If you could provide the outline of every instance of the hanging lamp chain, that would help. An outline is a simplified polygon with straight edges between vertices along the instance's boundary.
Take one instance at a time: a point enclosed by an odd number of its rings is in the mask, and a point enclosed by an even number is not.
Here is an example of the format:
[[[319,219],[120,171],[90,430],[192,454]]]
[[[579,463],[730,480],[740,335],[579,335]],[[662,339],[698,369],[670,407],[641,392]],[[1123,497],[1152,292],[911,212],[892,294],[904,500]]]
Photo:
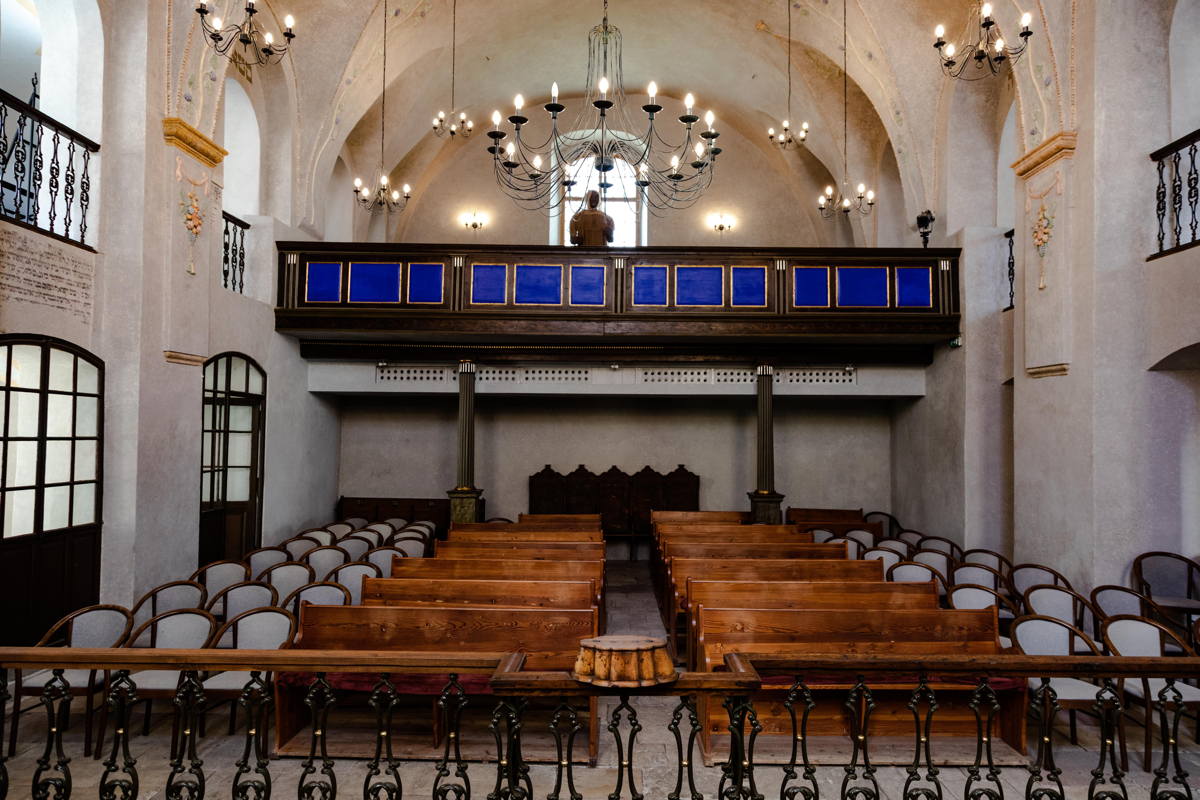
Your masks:
[[[843,185],[848,186],[848,39],[847,12],[848,0],[843,0]]]
[[[383,171],[385,162],[385,144],[384,140],[386,127],[386,101],[387,79],[387,38],[388,16],[388,0],[383,0],[383,38],[382,71],[381,114],[381,130],[380,145],[381,155],[380,164]]]
[[[786,0],[787,4],[787,103],[786,107],[787,111],[787,118],[790,122],[792,114],[792,109],[791,105],[792,101],[792,4],[793,0]]]
[[[456,78],[456,38],[457,0],[452,0],[452,36],[451,59],[451,113],[453,113],[456,107],[455,100]]]

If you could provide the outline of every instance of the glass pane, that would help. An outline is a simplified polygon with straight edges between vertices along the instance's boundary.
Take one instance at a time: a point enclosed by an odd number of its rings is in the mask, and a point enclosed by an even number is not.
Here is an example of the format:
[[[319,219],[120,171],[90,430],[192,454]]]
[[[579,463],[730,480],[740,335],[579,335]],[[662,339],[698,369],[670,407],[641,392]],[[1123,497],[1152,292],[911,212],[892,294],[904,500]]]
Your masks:
[[[4,524],[3,533],[5,538],[31,533],[33,529],[34,517],[34,507],[36,491],[30,490],[6,492],[5,499]]]
[[[213,405],[210,403],[204,403],[203,410],[202,427],[206,430],[213,430],[214,410]]]
[[[0,346],[0,386],[7,386],[7,368],[9,353],[9,346],[5,345],[6,346]]]
[[[51,348],[50,353],[49,377],[47,389],[73,392],[74,377],[73,373],[75,356],[67,351]]]
[[[41,367],[41,347],[36,345],[13,345],[12,350],[12,387],[40,389]]]
[[[12,391],[10,397],[8,431],[8,436],[33,437],[38,436],[39,409],[38,405],[39,395],[34,392],[22,392]]]
[[[228,368],[228,358],[221,358],[216,364],[216,376],[215,387],[216,391],[221,392],[226,391],[226,375]]]
[[[97,436],[97,421],[98,401],[96,397],[81,397],[76,397],[76,411],[77,415],[75,435],[83,437]]]
[[[232,431],[250,431],[252,424],[252,408],[244,405],[233,405],[229,407],[229,420],[228,429]]]
[[[46,435],[52,437],[70,437],[72,432],[74,396],[69,395],[48,394],[47,399],[47,418]],[[86,398],[94,406],[95,398]]]
[[[75,451],[74,480],[95,480],[97,471],[97,442],[93,440],[79,440],[74,443]]]
[[[234,356],[231,360],[231,372],[229,382],[229,391],[245,392],[246,388],[246,381],[247,363],[244,359]]]
[[[215,370],[216,366],[215,362],[206,363],[204,370],[204,390],[212,390],[215,386]]]
[[[230,468],[226,473],[227,484],[225,501],[245,501],[249,499],[250,470],[246,468]]]
[[[246,433],[230,433],[228,440],[229,444],[228,455],[228,464],[234,467],[251,466],[251,454],[252,434]]]
[[[36,482],[37,450],[37,443],[32,441],[8,442],[5,462],[6,470],[5,482],[7,487],[33,486]]]
[[[248,393],[257,394],[261,395],[263,392],[263,374],[252,366],[249,369],[249,378]]]
[[[631,201],[618,202],[610,199],[606,204],[605,210],[614,221],[614,235],[612,246],[621,247],[632,247],[637,245],[636,205]]]
[[[48,441],[46,444],[45,483],[64,483],[71,481],[71,465],[72,443],[68,441]]]
[[[74,503],[71,524],[76,525],[86,524],[94,522],[96,518],[96,510],[95,483],[86,483],[75,485],[73,489],[74,493]]]
[[[82,359],[78,359],[77,391],[85,393],[98,393],[99,389],[98,382],[98,368],[94,365]]]
[[[213,465],[212,442],[213,435],[209,433],[202,433],[202,467],[209,467]]]
[[[65,527],[69,525],[71,486],[66,486],[47,488],[44,493],[44,497],[42,531],[53,530]]]
[[[210,496],[211,486],[211,479],[210,474],[207,470],[202,473],[201,500],[203,502],[209,502],[213,500]]]

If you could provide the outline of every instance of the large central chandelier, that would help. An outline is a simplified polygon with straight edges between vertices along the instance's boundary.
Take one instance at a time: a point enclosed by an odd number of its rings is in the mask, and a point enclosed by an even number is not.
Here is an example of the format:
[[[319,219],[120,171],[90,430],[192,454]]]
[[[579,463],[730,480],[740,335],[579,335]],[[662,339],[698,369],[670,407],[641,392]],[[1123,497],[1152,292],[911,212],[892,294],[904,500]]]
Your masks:
[[[993,3],[984,2],[975,6],[961,45],[945,41],[946,28],[940,24],[935,29],[935,46],[943,72],[950,77],[968,80],[975,80],[999,74],[1005,65],[1014,65],[1025,51],[1031,35],[1032,13],[1024,12],[1020,19],[1019,43],[1014,46],[1007,44],[1000,34],[999,27],[993,16]],[[974,68],[968,71],[970,64]]]
[[[383,1],[383,38],[381,86],[380,139],[380,176],[376,185],[373,189],[364,184],[362,179],[356,177],[354,181],[354,195],[357,207],[372,213],[379,211],[402,212],[411,198],[411,187],[405,183],[400,191],[391,187],[385,166],[386,104],[387,80],[387,45],[388,1]]]
[[[843,162],[842,181],[840,187],[836,188],[832,185],[826,186],[824,192],[818,198],[818,209],[823,219],[834,219],[840,211],[843,215],[849,215],[852,210],[866,216],[873,211],[876,199],[875,192],[867,187],[864,183],[859,183],[852,194],[849,183],[848,172],[848,53],[847,0],[843,0]]]
[[[633,171],[635,186],[653,213],[692,206],[710,185],[719,153],[713,111],[706,112],[702,128],[692,93],[684,98],[684,113],[677,118],[683,129],[682,143],[673,144],[664,139],[656,126],[656,117],[664,108],[656,102],[658,85],[651,81],[647,91],[649,102],[641,107],[645,122],[636,127],[623,84],[621,31],[608,20],[608,0],[604,0],[602,22],[590,31],[585,95],[575,122],[567,126],[559,119],[567,107],[560,102],[557,82],[551,88],[550,101],[543,106],[550,118],[550,132],[543,142],[531,143],[525,136],[524,98],[519,93],[514,100],[514,113],[506,118],[513,128],[511,139],[504,129],[500,111],[492,114],[492,128],[488,133],[496,180],[502,190],[523,208],[548,210],[560,206],[568,196],[578,197],[593,187],[603,195],[614,185],[610,174],[621,160]],[[590,160],[592,169],[570,169],[582,159]]]

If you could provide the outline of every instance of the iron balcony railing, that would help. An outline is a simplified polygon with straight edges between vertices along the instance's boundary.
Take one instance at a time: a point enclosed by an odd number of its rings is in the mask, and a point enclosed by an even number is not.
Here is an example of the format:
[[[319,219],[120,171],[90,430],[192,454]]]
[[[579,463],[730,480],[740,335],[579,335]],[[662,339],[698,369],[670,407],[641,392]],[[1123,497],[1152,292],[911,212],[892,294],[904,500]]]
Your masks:
[[[223,236],[222,281],[224,288],[244,295],[244,283],[246,259],[245,244],[245,234],[251,225],[226,211],[222,211],[224,226]]]
[[[1007,311],[1015,309],[1015,266],[1014,243],[1015,229],[1011,229],[1004,233],[1004,236],[1007,241],[1007,252],[1006,271],[1008,286],[1008,305],[1002,310]]]
[[[1185,705],[1181,679],[1200,676],[1200,658],[1034,657],[1020,655],[842,656],[786,657],[749,653],[726,655],[721,672],[682,672],[674,683],[640,688],[602,688],[577,682],[566,672],[526,671],[524,654],[399,652],[9,648],[0,650],[0,692],[6,695],[11,670],[51,670],[32,704],[44,724],[24,726],[40,740],[10,760],[0,750],[0,793],[17,797],[71,797],[74,769],[83,778],[88,762],[72,764],[68,751],[77,739],[78,726],[66,737],[73,696],[66,669],[98,670],[113,735],[92,790],[102,798],[133,798],[160,787],[142,786],[141,776],[158,761],[167,798],[229,797],[265,799],[274,795],[331,800],[339,795],[398,800],[404,784],[426,786],[435,800],[466,800],[485,793],[488,800],[575,800],[666,795],[666,799],[807,800],[834,795],[846,800],[967,798],[997,800],[1021,794],[1029,800],[1062,800],[1066,798],[1181,800],[1195,796],[1186,767],[1197,749],[1183,746]],[[207,703],[203,681],[205,671],[248,672],[236,701],[246,723],[233,764],[206,763],[197,750]],[[423,678],[433,689],[440,738],[435,758],[423,760],[400,758],[393,747],[401,698],[412,681]],[[180,670],[170,745],[131,737],[131,713],[138,700],[138,670]],[[1118,747],[1119,725],[1127,705],[1124,683],[1147,680],[1156,687],[1149,699],[1149,720],[1159,737],[1148,777],[1124,771]],[[372,728],[366,765],[331,756],[328,743],[339,719],[330,714],[352,691],[341,687],[349,674],[366,679]],[[1036,735],[1020,765],[999,765],[993,749],[1000,692],[1024,693],[1031,678]],[[1068,706],[1092,711],[1099,733],[1085,737],[1069,772],[1056,760],[1055,723],[1064,709],[1051,678],[1094,680],[1094,699],[1073,697]],[[576,770],[590,702],[599,698],[613,750],[612,793]],[[885,770],[872,761],[877,698],[892,696],[891,726],[910,720],[902,769]],[[964,713],[964,699],[975,726],[962,770],[949,769],[937,730],[943,713]],[[303,698],[306,746],[290,765],[272,758],[270,723],[295,724],[295,695]],[[836,750],[817,759],[810,748],[810,726],[831,717],[849,720]],[[469,716],[487,727],[494,750],[485,759],[464,756],[462,734]],[[665,723],[667,743],[640,750],[638,734],[656,718]],[[759,754],[769,733],[787,741],[783,758],[773,763]],[[706,726],[723,740],[697,759],[697,742]],[[294,693],[290,712],[274,707],[285,690]],[[775,701],[765,705],[756,693],[770,685]],[[532,756],[534,736],[554,741]],[[294,789],[277,780],[285,772],[296,775]],[[542,723],[533,725],[532,707],[541,704]]]
[[[99,152],[100,145],[9,93],[0,89],[0,217],[20,225],[41,231],[61,240],[87,246],[91,184],[92,155]]]
[[[1157,177],[1156,200],[1157,230],[1157,250],[1149,258],[1161,257],[1200,244],[1200,167],[1197,162],[1200,151],[1200,130],[1197,130],[1151,153],[1149,158],[1156,163]]]

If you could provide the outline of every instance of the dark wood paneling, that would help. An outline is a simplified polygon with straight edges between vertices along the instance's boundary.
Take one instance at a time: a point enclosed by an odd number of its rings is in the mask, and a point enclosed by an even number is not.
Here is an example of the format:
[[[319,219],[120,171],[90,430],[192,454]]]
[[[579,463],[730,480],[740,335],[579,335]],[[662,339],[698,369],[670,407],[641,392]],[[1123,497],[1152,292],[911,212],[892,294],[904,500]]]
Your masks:
[[[602,527],[606,534],[613,536],[627,536],[630,532],[630,519],[628,499],[629,489],[629,476],[614,465],[598,477],[599,512],[602,516]]]
[[[548,464],[541,470],[529,478],[529,514],[556,514],[567,513],[566,482],[564,477]]]
[[[598,483],[597,476],[591,472],[583,465],[579,465],[576,469],[566,476],[567,500],[567,508],[565,513],[574,514],[588,514],[597,513],[599,506]]]
[[[77,528],[0,540],[0,606],[3,610],[4,623],[0,628],[0,643],[7,645],[29,645],[37,641],[54,622],[74,610],[97,602],[99,594],[100,526],[89,525]]]

